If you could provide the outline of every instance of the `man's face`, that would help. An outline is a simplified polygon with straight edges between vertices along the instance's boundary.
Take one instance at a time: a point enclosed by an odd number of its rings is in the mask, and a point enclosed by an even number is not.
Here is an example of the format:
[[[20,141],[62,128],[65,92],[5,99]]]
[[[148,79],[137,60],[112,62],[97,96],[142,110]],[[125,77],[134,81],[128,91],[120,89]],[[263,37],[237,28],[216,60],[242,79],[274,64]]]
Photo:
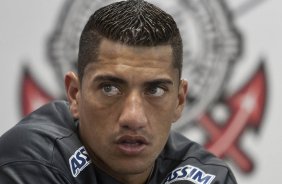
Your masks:
[[[170,45],[151,47],[133,47],[124,45],[104,39],[101,43],[98,56],[98,60],[87,65],[85,69],[82,85],[74,74],[66,76],[66,84],[68,96],[70,102],[72,114],[80,120],[79,129],[80,137],[95,165],[106,171],[115,177],[128,174],[129,175],[148,173],[152,167],[155,160],[162,150],[167,140],[172,123],[178,119],[185,103],[186,90],[187,86],[186,81],[179,81],[178,70],[173,67],[172,58],[172,50]]]

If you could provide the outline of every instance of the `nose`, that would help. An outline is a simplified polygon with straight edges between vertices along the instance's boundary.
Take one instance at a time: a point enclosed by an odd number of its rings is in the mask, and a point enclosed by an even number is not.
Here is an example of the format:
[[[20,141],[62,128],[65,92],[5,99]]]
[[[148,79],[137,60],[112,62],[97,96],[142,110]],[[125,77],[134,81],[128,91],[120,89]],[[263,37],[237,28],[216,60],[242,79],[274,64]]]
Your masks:
[[[125,98],[122,109],[119,119],[119,123],[122,128],[132,130],[134,131],[142,129],[147,125],[148,121],[145,111],[144,104],[144,102],[142,98],[142,95],[137,92],[133,92],[128,95]]]

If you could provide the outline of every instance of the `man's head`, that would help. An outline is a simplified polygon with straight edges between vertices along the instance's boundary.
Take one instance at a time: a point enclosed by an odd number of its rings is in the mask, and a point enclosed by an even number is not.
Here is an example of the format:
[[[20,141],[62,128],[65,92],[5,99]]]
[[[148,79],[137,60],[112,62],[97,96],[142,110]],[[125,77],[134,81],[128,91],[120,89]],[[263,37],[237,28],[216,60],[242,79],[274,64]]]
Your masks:
[[[163,149],[168,138],[171,126],[180,116],[185,103],[187,88],[187,82],[179,79],[182,57],[182,47],[179,32],[173,18],[154,6],[142,1],[124,1],[126,2],[115,3],[99,10],[91,17],[84,30],[81,37],[79,60],[79,78],[73,71],[66,74],[65,81],[67,96],[70,103],[70,110],[73,116],[79,120],[79,135],[92,160],[95,165],[123,183],[144,183],[150,174],[156,159]]]
[[[78,63],[78,73],[80,80],[83,78],[84,70],[89,62],[95,62],[98,54],[101,41],[104,38],[130,46],[147,46],[168,45],[172,46],[174,67],[178,69],[180,77],[182,68],[183,52],[182,40],[176,24],[173,18],[168,14],[154,5],[142,0],[131,0],[118,2],[102,8],[97,11],[91,16],[82,33],[80,41]]]

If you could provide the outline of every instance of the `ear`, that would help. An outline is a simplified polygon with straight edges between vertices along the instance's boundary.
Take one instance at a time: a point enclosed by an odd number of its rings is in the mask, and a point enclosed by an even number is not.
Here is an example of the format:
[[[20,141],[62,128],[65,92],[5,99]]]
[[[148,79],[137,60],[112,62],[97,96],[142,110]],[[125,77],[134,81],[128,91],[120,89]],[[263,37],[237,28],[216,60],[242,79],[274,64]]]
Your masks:
[[[74,72],[68,72],[65,76],[65,88],[68,101],[70,105],[70,110],[74,118],[79,118],[79,103],[80,85],[78,77]]]
[[[180,82],[178,93],[178,102],[175,113],[174,122],[175,122],[179,119],[184,108],[186,104],[186,99],[188,92],[188,82],[186,80],[182,79]]]

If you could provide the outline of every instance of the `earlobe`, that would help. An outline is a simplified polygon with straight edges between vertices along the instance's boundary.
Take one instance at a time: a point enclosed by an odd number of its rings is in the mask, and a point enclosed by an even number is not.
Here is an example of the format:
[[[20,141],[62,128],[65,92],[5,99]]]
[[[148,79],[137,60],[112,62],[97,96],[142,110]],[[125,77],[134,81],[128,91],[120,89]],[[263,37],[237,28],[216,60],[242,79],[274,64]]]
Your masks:
[[[79,92],[80,87],[79,80],[77,76],[74,72],[68,72],[65,76],[65,86],[66,94],[68,101],[70,105],[70,110],[74,118],[79,118],[79,113],[78,109],[79,105]]]
[[[178,96],[178,103],[176,109],[174,122],[175,122],[179,119],[184,108],[186,104],[186,98],[188,94],[188,82],[186,80],[182,79],[180,82]]]

